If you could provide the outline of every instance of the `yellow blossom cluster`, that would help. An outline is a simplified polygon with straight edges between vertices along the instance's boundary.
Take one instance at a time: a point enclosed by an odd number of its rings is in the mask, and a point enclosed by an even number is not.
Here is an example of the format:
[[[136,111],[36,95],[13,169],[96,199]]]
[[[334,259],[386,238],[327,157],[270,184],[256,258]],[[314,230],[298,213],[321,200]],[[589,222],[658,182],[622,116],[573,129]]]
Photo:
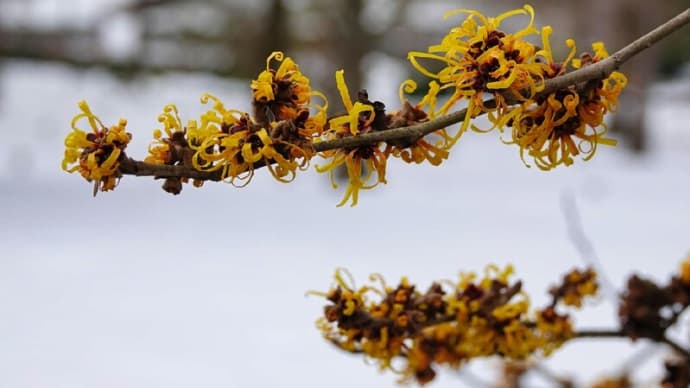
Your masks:
[[[502,115],[507,105],[505,92],[509,91],[516,97],[520,97],[520,92],[527,88],[534,95],[539,89],[543,80],[542,65],[535,61],[536,46],[522,39],[528,35],[539,33],[533,25],[534,13],[532,7],[527,5],[523,9],[513,10],[496,17],[487,17],[476,11],[462,9],[447,12],[445,17],[463,14],[469,15],[459,26],[452,28],[439,44],[430,46],[426,52],[410,52],[408,56],[413,66],[422,74],[438,81],[443,89],[451,89],[452,95],[440,109],[441,113],[446,113],[458,102],[464,99],[468,102],[466,115],[461,130],[452,138],[455,142],[469,128],[471,120],[479,112]],[[509,34],[498,29],[503,19],[522,14],[528,15],[530,20],[527,26],[514,34]],[[431,71],[418,62],[421,58],[439,61],[445,65],[440,71]],[[496,100],[495,106],[484,106],[484,93],[490,93]]]
[[[251,83],[252,113],[233,109],[211,94],[204,94],[200,101],[211,106],[199,118],[183,122],[175,105],[166,105],[159,119],[164,128],[155,130],[146,163],[180,168],[180,176],[166,173],[165,190],[177,194],[190,176],[198,187],[206,180],[224,181],[241,188],[249,183],[257,168],[266,168],[279,182],[291,182],[299,169],[306,169],[314,155],[324,159],[316,167],[317,172],[328,173],[335,188],[334,172],[341,167],[348,173],[347,186],[339,206],[358,203],[360,192],[386,183],[386,171],[389,157],[397,158],[407,163],[439,165],[449,157],[450,150],[469,128],[482,132],[510,129],[511,136],[503,142],[518,145],[523,163],[528,155],[540,169],[547,170],[560,165],[572,165],[574,156],[581,154],[586,161],[593,156],[598,145],[615,145],[615,141],[605,136],[604,114],[616,110],[618,97],[627,81],[623,74],[614,72],[607,77],[545,93],[545,82],[565,74],[570,69],[580,69],[608,57],[603,43],[593,43],[594,54],[585,53],[575,60],[575,41],[566,40],[570,53],[563,62],[554,60],[550,43],[551,27],[535,28],[533,7],[527,5],[490,18],[476,11],[462,9],[448,12],[445,16],[467,15],[459,25],[450,29],[440,42],[424,52],[412,51],[408,56],[412,66],[428,79],[428,90],[415,104],[405,96],[416,91],[417,82],[404,80],[400,87],[400,109],[387,112],[384,102],[369,99],[369,94],[363,88],[352,98],[342,70],[335,71],[335,81],[345,112],[329,116],[327,97],[312,88],[310,80],[293,59],[276,50],[267,57],[266,66]],[[96,139],[94,144],[79,140],[79,132],[73,132],[66,139],[67,150],[63,164],[72,164],[82,157],[79,170],[86,179],[102,182],[101,189],[110,190],[121,175],[117,159],[125,157],[123,151],[129,138],[119,137],[116,145]],[[460,103],[466,103],[463,124],[452,134],[440,126],[391,138],[382,136],[403,128],[418,127],[448,114]],[[528,17],[526,25],[513,34],[500,28],[507,18]],[[492,126],[486,131],[471,123],[479,114],[486,114]],[[93,116],[80,105],[82,111],[74,120]],[[107,131],[112,134],[125,132],[123,124]],[[97,119],[88,118],[95,133],[103,130],[96,127]],[[541,38],[541,48],[527,38]],[[340,142],[343,146],[321,146]],[[314,97],[322,100],[321,104],[313,103]],[[89,150],[97,144],[101,151]]]
[[[383,152],[380,144],[373,144],[350,149],[346,148],[326,151],[322,154],[329,162],[324,165],[316,165],[317,172],[329,172],[333,187],[338,188],[332,176],[335,169],[343,164],[346,168],[349,182],[344,197],[337,206],[341,206],[351,199],[353,205],[357,203],[359,190],[373,188],[379,183],[386,183],[385,174],[387,159],[387,154]],[[385,116],[385,106],[380,102],[370,102],[366,91],[361,91],[358,95],[357,99],[353,104],[344,77],[344,72],[341,70],[336,72],[336,83],[346,110],[347,114],[329,120],[325,136],[326,140],[353,136],[369,133],[386,129]]]
[[[424,293],[404,277],[395,288],[388,286],[381,275],[372,275],[370,281],[378,283],[357,288],[345,270],[340,269],[335,272],[335,286],[325,293],[311,292],[326,298],[329,303],[324,309],[324,316],[316,322],[325,338],[343,350],[364,354],[370,359],[376,360],[381,369],[390,369],[400,373],[402,381],[413,379],[422,384],[429,382],[437,375],[434,367],[444,365],[456,368],[475,358],[495,356],[518,360],[534,355],[548,355],[574,335],[569,315],[557,312],[557,305],[574,305],[564,300],[563,295],[554,295],[554,303],[542,309],[531,310],[529,298],[523,290],[521,281],[510,281],[514,269],[509,265],[503,269],[489,265],[481,278],[474,273],[462,273],[456,282],[434,282]],[[574,289],[570,293],[581,292],[581,296],[591,295],[592,286],[577,288],[582,281],[569,274],[556,289]],[[580,273],[592,274],[587,278],[593,282],[596,276],[589,270]]]
[[[187,157],[168,160],[166,164],[176,163],[191,166],[194,170],[219,173],[219,179],[241,187],[250,182],[256,168],[266,167],[274,178],[282,182],[291,182],[295,177],[297,169],[305,167],[313,155],[311,146],[314,138],[322,132],[325,121],[325,107],[317,107],[319,112],[314,116],[310,115],[311,96],[321,94],[311,89],[308,78],[302,74],[295,62],[281,52],[274,52],[268,57],[265,70],[251,83],[254,111],[254,115],[226,107],[221,100],[208,93],[201,96],[202,104],[212,104],[211,108],[202,114],[199,120],[190,120],[185,128],[180,129],[179,117],[175,121],[177,130],[183,134]],[[165,112],[161,121],[165,123],[173,118]],[[277,69],[270,68],[273,60],[281,62]],[[171,142],[174,138],[169,135],[165,142]],[[160,132],[153,132],[155,137]]]
[[[149,146],[149,154],[143,162],[158,165],[183,166],[197,171],[212,173],[215,180],[223,180],[237,186],[244,186],[250,181],[256,168],[265,167],[280,182],[289,182],[295,177],[297,169],[306,167],[314,154],[312,144],[315,138],[320,136],[326,123],[326,105],[311,105],[311,96],[324,96],[310,88],[308,78],[301,73],[297,64],[280,52],[273,52],[267,60],[267,67],[251,84],[254,108],[254,115],[227,107],[216,97],[207,93],[201,96],[201,103],[213,105],[196,120],[188,120],[185,126],[174,103],[167,105],[157,119],[164,127],[153,131],[154,142]],[[103,181],[102,190],[112,189],[120,175],[117,160],[124,156],[123,150],[132,136],[124,132],[125,121],[106,130],[85,103],[79,105],[82,112],[73,119],[73,131],[65,139],[66,149],[63,168],[69,172],[79,170],[86,179]],[[187,177],[168,177],[163,186],[165,190],[175,194],[180,192],[182,182],[187,182]],[[75,122],[87,117],[95,134],[89,136],[75,127]],[[271,69],[272,60],[281,62],[277,69]],[[77,167],[67,168],[78,160],[81,164]],[[198,179],[193,182],[198,187],[204,183]],[[310,108],[317,112],[313,116]]]
[[[451,140],[444,129],[439,129],[426,138],[420,137],[382,142],[377,142],[355,147],[330,150],[320,153],[327,160],[326,164],[316,166],[317,172],[329,172],[333,187],[338,188],[332,176],[336,168],[345,166],[348,177],[348,185],[343,198],[337,206],[341,206],[350,201],[352,206],[357,204],[359,191],[371,189],[382,183],[386,183],[385,175],[388,158],[392,156],[401,159],[405,162],[419,164],[425,162],[438,166],[447,158]],[[347,113],[330,119],[322,137],[324,141],[340,139],[410,126],[426,122],[436,116],[436,95],[440,90],[437,83],[433,81],[429,84],[429,91],[419,103],[414,106],[405,98],[405,92],[409,93],[414,92],[417,86],[413,80],[404,81],[400,88],[401,109],[388,113],[384,104],[380,101],[371,101],[366,90],[360,90],[357,95],[357,99],[353,102],[344,78],[344,72],[340,70],[336,72],[336,85]]]

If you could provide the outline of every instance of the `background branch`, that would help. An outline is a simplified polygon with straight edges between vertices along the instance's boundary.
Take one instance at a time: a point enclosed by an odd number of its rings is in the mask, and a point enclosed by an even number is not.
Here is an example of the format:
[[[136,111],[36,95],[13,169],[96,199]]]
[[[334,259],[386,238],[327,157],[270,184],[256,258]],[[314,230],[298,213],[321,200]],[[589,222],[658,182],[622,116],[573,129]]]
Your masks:
[[[626,334],[619,330],[580,330],[575,333],[575,338],[629,338]],[[661,339],[645,338],[658,343],[662,343],[667,345],[686,359],[690,361],[690,351],[666,336],[665,334]]]

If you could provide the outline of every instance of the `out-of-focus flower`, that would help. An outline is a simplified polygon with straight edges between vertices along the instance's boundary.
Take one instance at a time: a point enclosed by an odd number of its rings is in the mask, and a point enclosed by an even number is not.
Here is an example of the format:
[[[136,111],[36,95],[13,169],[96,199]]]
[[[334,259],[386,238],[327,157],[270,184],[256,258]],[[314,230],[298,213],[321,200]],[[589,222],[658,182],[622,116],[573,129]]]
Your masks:
[[[344,148],[322,152],[321,156],[327,160],[326,164],[314,166],[319,173],[328,172],[330,176],[333,187],[337,188],[334,178],[334,170],[340,166],[345,165],[348,176],[348,184],[344,197],[337,206],[341,206],[351,200],[351,206],[355,206],[358,201],[359,191],[375,188],[380,183],[386,183],[385,175],[387,156],[381,148],[381,144],[372,144],[351,148]],[[328,123],[328,128],[324,134],[324,140],[330,140],[360,135],[379,130],[386,129],[386,120],[385,107],[383,103],[369,101],[366,91],[361,91],[353,104],[344,77],[344,72],[341,70],[336,72],[336,83],[346,110],[348,114],[332,118]]]
[[[426,292],[420,292],[406,277],[395,287],[389,287],[380,275],[372,275],[371,280],[381,284],[355,288],[354,281],[346,282],[341,269],[335,272],[336,285],[326,293],[314,293],[325,297],[330,302],[324,309],[324,316],[317,323],[326,339],[345,350],[366,355],[378,362],[381,369],[393,369],[402,374],[402,380],[414,379],[421,384],[430,382],[436,375],[435,366],[444,365],[457,368],[474,358],[500,356],[510,360],[521,360],[536,354],[548,355],[574,335],[569,316],[558,314],[553,305],[541,310],[530,311],[529,299],[523,291],[521,281],[511,282],[513,270],[511,265],[502,270],[495,266],[488,266],[483,277],[479,281],[474,273],[462,274],[457,282],[433,283]],[[394,359],[401,359],[403,363],[392,364]],[[444,289],[443,285],[450,285],[450,289]]]
[[[163,131],[159,129],[155,129],[153,133],[154,141],[148,148],[149,154],[145,159],[145,162],[155,164],[171,164],[177,160],[181,160],[181,156],[175,155],[175,145],[186,147],[187,143],[184,137],[184,129],[182,126],[177,107],[172,104],[165,106],[163,113],[159,115],[158,119],[164,126]],[[166,137],[162,136],[164,131]]]
[[[625,290],[622,294],[618,312],[621,326],[621,331],[627,336],[634,340],[641,338],[649,338],[657,341],[663,339],[668,328],[676,322],[680,315],[690,304],[690,284],[687,280],[690,264],[690,255],[680,264],[679,273],[674,275],[666,285],[634,275],[629,278]]]
[[[592,297],[596,295],[598,290],[597,275],[594,270],[590,269],[582,271],[578,269],[573,270],[564,275],[561,283],[557,287],[553,287],[550,292],[554,299],[553,305],[560,301],[567,306],[581,307],[585,297]]]
[[[541,335],[539,339],[540,343],[540,347],[544,355],[548,356],[554,351],[558,349],[565,342],[574,337],[574,331],[572,321],[569,315],[557,313],[555,307],[550,306],[542,310],[536,311],[536,327]]]
[[[92,111],[85,101],[80,101],[78,105],[81,112],[73,118],[71,124],[72,130],[65,138],[65,151],[62,163],[62,169],[70,173],[77,171],[89,182],[94,182],[94,196],[98,190],[105,191],[114,189],[120,177],[119,164],[124,155],[124,151],[132,136],[124,130],[128,121],[121,118],[117,124],[107,128]],[[82,130],[77,126],[81,120],[87,120],[90,130]]]
[[[671,317],[662,312],[665,307],[670,309],[674,302],[672,294],[664,287],[658,285],[652,281],[633,275],[628,280],[625,291],[622,295],[618,313],[620,318],[623,333],[633,339],[644,338],[649,338],[657,340],[663,338],[666,329],[670,324]]]

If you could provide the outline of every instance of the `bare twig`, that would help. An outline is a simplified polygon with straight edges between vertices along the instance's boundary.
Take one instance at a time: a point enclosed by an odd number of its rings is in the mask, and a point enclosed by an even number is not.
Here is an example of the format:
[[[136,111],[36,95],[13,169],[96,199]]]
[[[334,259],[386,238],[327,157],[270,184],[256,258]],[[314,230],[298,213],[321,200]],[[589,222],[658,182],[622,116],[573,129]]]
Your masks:
[[[580,330],[575,333],[575,338],[630,338],[620,330],[595,330]],[[647,338],[658,343],[662,343],[667,345],[686,359],[690,360],[690,351],[666,336],[665,336],[658,340]]]
[[[562,376],[560,376],[555,372],[551,370],[542,363],[537,363],[530,367],[530,370],[541,376],[543,378],[552,382],[557,386],[561,388],[573,388],[574,386],[572,379]]]
[[[564,192],[561,196],[561,207],[565,219],[568,236],[584,262],[592,266],[597,273],[605,295],[609,300],[615,304],[619,301],[614,287],[605,272],[601,261],[593,244],[586,234],[583,227],[581,218],[574,195],[570,192]]]
[[[586,330],[580,330],[575,333],[575,338],[628,338],[622,331],[618,330],[607,330],[591,329]]]
[[[604,79],[626,61],[658,42],[690,22],[690,7],[673,18],[619,50],[609,57],[605,59],[577,70],[546,81],[544,89],[539,95],[547,95],[565,87],[593,80]],[[385,141],[420,138],[435,131],[463,121],[468,111],[464,109],[434,119],[427,122],[411,126],[371,132],[366,134],[333,140],[320,142],[313,145],[314,150],[318,152],[335,149],[346,148],[351,148],[374,144]],[[186,166],[171,166],[155,165],[132,160],[131,163],[123,163],[120,167],[122,174],[128,175],[166,177],[184,177],[200,179],[219,180],[219,175],[214,173],[203,173]],[[485,106],[490,107],[494,103],[493,99],[485,102]],[[513,99],[509,99],[508,103],[518,103]]]

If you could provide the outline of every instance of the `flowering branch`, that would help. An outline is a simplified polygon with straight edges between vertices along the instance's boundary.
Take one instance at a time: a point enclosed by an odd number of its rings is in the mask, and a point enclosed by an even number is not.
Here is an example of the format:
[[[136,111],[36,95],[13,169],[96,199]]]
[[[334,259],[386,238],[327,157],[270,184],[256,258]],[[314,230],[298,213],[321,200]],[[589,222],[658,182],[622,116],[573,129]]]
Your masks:
[[[545,81],[544,88],[538,95],[546,96],[560,89],[594,80],[604,79],[628,60],[666,37],[690,22],[690,7],[676,16],[616,52],[609,57],[598,62]],[[419,124],[372,132],[364,134],[320,142],[313,144],[313,151],[318,152],[336,149],[346,149],[370,145],[388,141],[405,140],[413,141],[438,130],[463,121],[467,114],[467,109],[462,109]],[[221,174],[217,171],[213,172],[201,171],[195,169],[190,166],[153,164],[130,159],[126,159],[120,166],[120,172],[124,175],[147,176],[153,176],[161,178],[174,177],[189,178],[201,180],[217,181],[221,180]],[[519,102],[512,96],[506,96],[507,103],[514,104]],[[495,106],[495,100],[491,99],[483,104],[488,108]],[[255,169],[262,165],[254,165]]]
[[[530,5],[490,18],[470,10],[451,11],[445,15],[467,14],[465,21],[449,31],[439,44],[430,46],[426,52],[412,51],[407,55],[411,65],[429,80],[427,93],[413,106],[405,96],[418,88],[413,80],[404,80],[399,88],[400,110],[387,111],[384,102],[370,100],[365,89],[351,98],[342,70],[336,71],[336,85],[345,108],[344,114],[329,117],[327,97],[311,87],[309,79],[292,59],[277,50],[268,56],[265,69],[251,82],[253,111],[249,113],[226,107],[222,101],[207,93],[202,95],[201,102],[212,106],[197,119],[183,122],[175,104],[167,105],[158,117],[164,128],[153,130],[154,139],[143,162],[129,157],[124,151],[133,137],[125,130],[126,120],[122,119],[115,126],[105,127],[85,101],[79,103],[80,112],[72,119],[72,131],[66,138],[62,169],[68,172],[79,172],[88,182],[94,182],[94,192],[113,190],[123,175],[149,176],[166,179],[162,189],[173,194],[180,193],[185,182],[200,188],[205,181],[223,181],[238,187],[246,186],[259,168],[265,167],[276,180],[285,183],[293,181],[298,171],[306,170],[312,157],[321,156],[325,162],[314,167],[318,173],[329,173],[333,187],[338,188],[332,171],[342,165],[347,170],[348,184],[339,206],[349,202],[355,207],[360,192],[387,183],[386,172],[389,158],[397,158],[407,163],[440,165],[463,134],[469,130],[484,132],[510,130],[510,137],[504,143],[518,146],[522,160],[528,168],[527,155],[541,171],[571,165],[578,154],[585,161],[593,157],[598,145],[614,146],[617,140],[606,137],[605,115],[618,107],[618,97],[628,81],[626,76],[615,70],[624,62],[690,21],[690,8],[609,57],[603,42],[592,43],[593,54],[585,52],[576,58],[576,43],[570,38],[564,43],[571,49],[565,60],[555,60],[551,48],[552,27],[546,25],[539,30],[534,26],[535,13]],[[499,29],[502,20],[517,15],[529,16],[529,23],[519,31],[508,33]],[[483,130],[470,122],[485,113],[492,127]],[[444,68],[431,72],[421,61],[441,62]],[[541,36],[541,48],[523,38],[529,35]],[[453,92],[439,103],[442,90]],[[457,104],[465,102],[465,109],[455,110]],[[90,131],[79,127],[84,122],[88,123]],[[461,122],[459,128],[451,130],[447,128]]]

